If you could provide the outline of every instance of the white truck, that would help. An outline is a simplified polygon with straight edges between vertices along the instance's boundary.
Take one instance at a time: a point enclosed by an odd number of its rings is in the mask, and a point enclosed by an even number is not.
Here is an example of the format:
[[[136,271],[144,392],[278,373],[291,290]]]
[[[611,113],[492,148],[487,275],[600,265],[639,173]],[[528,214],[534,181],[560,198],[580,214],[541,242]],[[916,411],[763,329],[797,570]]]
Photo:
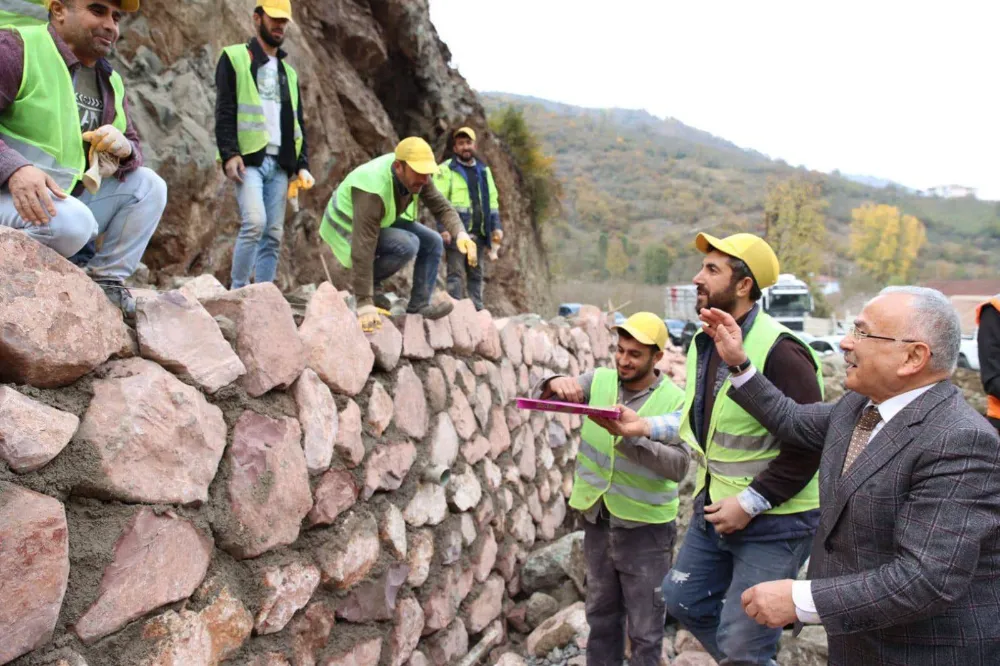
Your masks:
[[[665,287],[665,318],[685,321],[697,321],[697,287],[692,284],[684,284]]]
[[[776,284],[762,290],[761,304],[764,311],[791,330],[796,331],[804,331],[806,318],[813,312],[814,302],[808,284],[791,274],[780,274]]]

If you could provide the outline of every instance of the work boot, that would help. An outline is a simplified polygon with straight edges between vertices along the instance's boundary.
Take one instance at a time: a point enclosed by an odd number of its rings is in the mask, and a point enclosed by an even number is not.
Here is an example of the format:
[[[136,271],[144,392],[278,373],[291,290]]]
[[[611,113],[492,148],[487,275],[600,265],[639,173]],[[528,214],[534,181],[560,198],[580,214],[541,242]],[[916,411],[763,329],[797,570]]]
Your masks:
[[[453,310],[453,303],[449,300],[443,300],[436,303],[426,305],[414,311],[406,310],[410,313],[422,315],[425,319],[432,320],[436,320],[446,316]]]
[[[376,307],[389,312],[390,318],[397,318],[406,315],[407,300],[395,296],[392,300],[385,293],[374,293],[373,302]]]
[[[95,279],[95,283],[100,286],[111,303],[116,307],[120,309],[123,314],[126,321],[130,323],[135,322],[136,308],[136,301],[127,287],[121,282],[116,281],[112,279]]]

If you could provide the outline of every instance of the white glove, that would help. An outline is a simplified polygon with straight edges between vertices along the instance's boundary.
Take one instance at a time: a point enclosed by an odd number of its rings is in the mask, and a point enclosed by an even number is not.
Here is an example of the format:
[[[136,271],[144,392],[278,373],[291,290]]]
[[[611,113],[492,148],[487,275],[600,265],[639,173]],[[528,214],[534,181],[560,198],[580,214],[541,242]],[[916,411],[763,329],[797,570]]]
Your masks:
[[[301,189],[308,190],[312,188],[315,184],[315,179],[307,169],[300,169],[298,172],[298,176]]]
[[[112,125],[104,125],[95,130],[83,133],[82,137],[84,141],[90,143],[92,148],[97,152],[107,152],[117,157],[121,160],[127,159],[132,153],[132,146],[123,133]]]

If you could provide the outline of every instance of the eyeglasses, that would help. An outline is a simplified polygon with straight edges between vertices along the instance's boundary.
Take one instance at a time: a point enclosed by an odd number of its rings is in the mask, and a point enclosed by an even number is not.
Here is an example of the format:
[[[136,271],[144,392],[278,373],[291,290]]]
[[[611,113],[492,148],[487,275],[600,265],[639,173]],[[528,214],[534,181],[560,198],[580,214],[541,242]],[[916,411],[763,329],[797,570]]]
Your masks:
[[[859,330],[856,325],[852,325],[847,334],[853,337],[857,340],[868,339],[872,339],[896,342],[909,343],[919,343],[919,340],[905,339],[901,339],[883,336],[875,335]]]

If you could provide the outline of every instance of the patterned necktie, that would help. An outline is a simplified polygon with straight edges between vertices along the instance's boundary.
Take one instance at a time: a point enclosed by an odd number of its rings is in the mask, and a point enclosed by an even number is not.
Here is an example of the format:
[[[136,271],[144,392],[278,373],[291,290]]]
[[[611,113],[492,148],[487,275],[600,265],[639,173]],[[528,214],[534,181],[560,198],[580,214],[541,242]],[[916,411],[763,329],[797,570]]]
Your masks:
[[[846,475],[851,466],[866,447],[876,426],[881,422],[881,417],[877,407],[873,405],[869,405],[864,410],[853,432],[849,448],[845,460],[841,476]]]

